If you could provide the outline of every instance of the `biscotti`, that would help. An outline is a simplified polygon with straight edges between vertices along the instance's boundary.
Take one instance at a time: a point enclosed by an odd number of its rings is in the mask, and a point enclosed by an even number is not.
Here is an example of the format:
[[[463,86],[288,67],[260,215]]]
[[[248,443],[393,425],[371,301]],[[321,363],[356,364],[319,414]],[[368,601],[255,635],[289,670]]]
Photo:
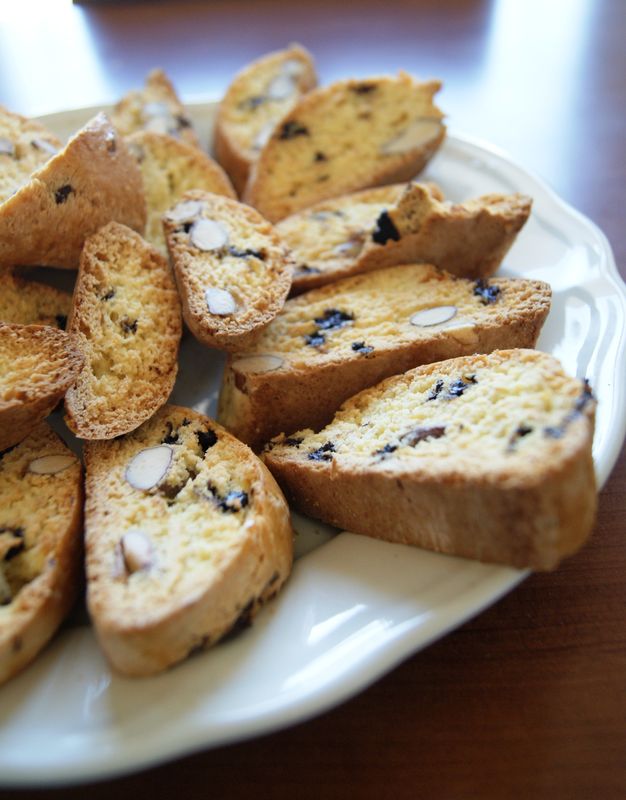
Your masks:
[[[168,255],[163,233],[162,218],[163,213],[174,205],[187,190],[196,189],[235,198],[235,191],[223,169],[199,148],[166,135],[147,131],[139,131],[128,137],[127,142],[132,153],[137,160],[141,171],[147,208],[146,239],[163,254]]]
[[[57,155],[52,156],[46,164],[34,172],[30,180],[0,206],[0,267],[32,265],[77,268],[85,238],[113,219],[141,232],[145,229],[146,213],[141,174],[133,157],[104,114],[98,114],[79,131]]]
[[[123,136],[127,136],[137,131],[144,130],[166,135],[185,141],[194,146],[200,147],[200,142],[184,107],[180,101],[173,85],[162,69],[154,69],[148,75],[143,89],[130,91],[116,104],[111,114],[112,123]]]
[[[238,192],[243,192],[250,170],[277,123],[295,104],[301,95],[313,89],[317,82],[313,60],[309,52],[299,45],[294,44],[286,49],[271,53],[253,62],[236,75],[219,105],[215,125],[213,146],[217,158],[229,174]]]
[[[587,383],[567,376],[555,358],[536,351],[515,350],[455,359],[419,368],[387,380],[347,401],[330,425],[317,433],[306,429],[274,441],[263,458],[291,501],[304,513],[353,532],[450,554],[523,568],[549,570],[580,547],[591,532],[597,502],[591,449],[595,403]]]
[[[320,286],[349,275],[402,263],[429,263],[460,277],[483,278],[493,275],[530,214],[532,200],[524,195],[486,195],[461,203],[445,202],[437,187],[425,184],[409,183],[367,190],[318,204],[277,223],[277,230],[292,250],[296,263],[291,292],[296,293]]]
[[[139,426],[167,401],[177,375],[177,358],[182,329],[180,305],[171,270],[165,258],[133,231],[117,223],[109,223],[86,241],[81,258],[68,329],[74,335],[85,357],[85,365],[65,397],[66,423],[77,436],[87,439],[108,439],[130,431]]]
[[[49,325],[65,330],[72,303],[72,294],[36,281],[24,280],[8,271],[0,273],[0,322],[28,325]]]
[[[278,433],[326,424],[344,399],[386,377],[425,363],[505,347],[533,347],[550,306],[550,286],[540,281],[501,279],[475,282],[451,276],[429,265],[402,265],[351,277],[306,293],[287,302],[282,313],[261,335],[253,347],[229,356],[220,394],[218,418],[232,433],[255,448]]]
[[[61,141],[40,123],[9,111],[0,105],[0,203],[5,201],[30,179],[31,174],[43,164],[62,147]]]
[[[323,200],[369,187],[411,179],[419,173],[437,150],[445,136],[442,113],[433,103],[433,97],[442,85],[437,81],[419,83],[403,72],[394,77],[339,81],[306,94],[280,122],[263,148],[251,172],[243,199],[257,208],[267,219],[274,222]]]
[[[235,350],[250,345],[261,331],[281,310],[290,288],[293,265],[290,254],[271,224],[253,209],[229,198],[199,191],[190,191],[163,218],[164,231],[180,294],[185,321],[196,338],[204,344],[226,350]]]
[[[292,558],[292,533],[287,505],[273,478],[251,451],[211,420],[186,408],[166,406],[134,433],[111,442],[91,442],[86,445],[86,553],[89,611],[101,646],[114,667],[127,675],[148,675],[165,669],[196,651],[211,646],[229,632],[249,624],[260,606],[277,592],[290,573]]]
[[[82,469],[78,459],[45,422],[41,422],[24,441],[15,447],[0,453],[0,684],[7,680],[29,664],[52,636],[73,605],[81,584],[82,550]]]
[[[0,323],[0,452],[24,439],[40,421],[49,415],[77,378],[84,360],[74,337],[53,327],[30,325],[26,326]]]

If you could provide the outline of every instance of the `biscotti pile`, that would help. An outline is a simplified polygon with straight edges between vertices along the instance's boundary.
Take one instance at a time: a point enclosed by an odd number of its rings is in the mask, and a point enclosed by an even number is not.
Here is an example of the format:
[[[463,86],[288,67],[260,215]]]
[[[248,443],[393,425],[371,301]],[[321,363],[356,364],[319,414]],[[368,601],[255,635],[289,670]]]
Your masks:
[[[434,101],[441,82],[420,82],[407,75],[342,80],[319,88],[312,56],[297,44],[253,62],[234,78],[216,112],[213,160],[167,75],[156,69],[109,114],[99,113],[64,144],[41,124],[0,108],[0,683],[27,666],[58,629],[86,582],[87,606],[99,643],[114,669],[132,676],[157,674],[247,625],[288,579],[294,555],[289,506],[338,527],[389,541],[520,568],[551,569],[581,546],[593,528],[596,494],[591,453],[595,403],[590,385],[565,374],[557,360],[534,349],[551,304],[551,288],[542,281],[499,277],[496,272],[531,213],[532,199],[518,194],[469,197],[456,204],[418,176],[446,141],[445,117]],[[216,420],[203,414],[209,397],[194,398],[195,409],[168,402],[189,369],[179,353],[184,336],[226,356]],[[28,277],[32,266],[77,271],[73,295]],[[45,421],[51,413],[59,430],[59,402],[63,402],[67,444]]]

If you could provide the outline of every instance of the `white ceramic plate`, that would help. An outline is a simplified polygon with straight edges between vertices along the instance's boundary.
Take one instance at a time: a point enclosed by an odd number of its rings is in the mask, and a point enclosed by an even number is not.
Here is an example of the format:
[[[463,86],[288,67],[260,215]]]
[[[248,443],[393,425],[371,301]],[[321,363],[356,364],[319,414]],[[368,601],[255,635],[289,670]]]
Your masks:
[[[522,580],[526,573],[449,557],[343,533],[335,536],[327,529],[298,518],[298,558],[291,580],[277,599],[264,609],[251,629],[155,678],[129,680],[111,673],[85,620],[75,617],[29,669],[0,689],[0,785],[69,783],[125,773],[193,751],[267,732],[310,717],[354,695],[405,658],[476,614]],[[588,377],[599,400],[594,455],[599,482],[604,483],[618,455],[626,428],[625,377],[626,289],[618,276],[609,244],[599,229],[562,201],[553,192],[490,145],[452,134],[427,170],[426,177],[439,182],[448,197],[458,201],[484,193],[522,191],[534,197],[533,214],[507,259],[501,274],[544,279],[553,286],[553,306],[538,347],[557,356],[571,374]],[[181,372],[172,401],[212,413],[221,370],[222,358],[186,337],[181,355]],[[48,116],[44,121],[61,135],[69,135],[95,112],[94,108]],[[213,106],[198,104],[190,108],[205,141],[209,141]]]

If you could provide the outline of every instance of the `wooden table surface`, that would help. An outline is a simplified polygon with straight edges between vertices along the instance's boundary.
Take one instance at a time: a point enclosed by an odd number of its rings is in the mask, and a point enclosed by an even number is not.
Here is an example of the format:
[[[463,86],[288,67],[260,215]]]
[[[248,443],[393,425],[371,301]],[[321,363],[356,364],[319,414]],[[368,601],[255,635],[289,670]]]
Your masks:
[[[624,220],[626,173],[626,4],[620,0],[426,0],[422,2],[247,2],[95,3],[72,6],[67,0],[23,0],[0,8],[0,103],[30,116],[69,107],[111,102],[141,83],[148,69],[160,64],[170,75],[184,100],[221,95],[236,70],[258,55],[298,39],[315,54],[323,83],[349,75],[365,76],[404,69],[421,77],[438,76],[446,83],[440,98],[451,128],[496,143],[521,164],[545,178],[561,196],[597,223],[610,239],[622,276],[626,275],[626,227]],[[535,575],[480,616],[402,664],[352,700],[319,717],[273,735],[199,754],[128,777],[82,788],[5,792],[2,796],[66,798],[198,797],[442,798],[621,798],[626,796],[626,455],[624,451],[601,494],[596,530],[588,545],[553,574]]]

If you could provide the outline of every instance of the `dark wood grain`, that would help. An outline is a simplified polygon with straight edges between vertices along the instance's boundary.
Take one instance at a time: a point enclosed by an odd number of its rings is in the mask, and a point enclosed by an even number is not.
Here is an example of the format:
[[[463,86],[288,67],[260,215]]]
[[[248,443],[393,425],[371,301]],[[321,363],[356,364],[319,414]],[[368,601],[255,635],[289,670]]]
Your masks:
[[[503,600],[446,638],[414,656],[360,695],[327,714],[276,734],[203,753],[126,778],[74,789],[5,793],[15,797],[79,798],[184,797],[357,798],[532,798],[609,800],[626,796],[626,454],[624,450],[601,496],[596,530],[588,545],[553,574],[533,576]],[[322,80],[405,69],[417,75],[442,77],[446,87],[440,100],[452,128],[496,143],[526,167],[542,175],[568,201],[600,225],[611,241],[622,277],[626,275],[626,237],[624,217],[626,171],[626,4],[615,0],[452,1],[335,3],[231,2],[126,3],[72,6],[52,0],[36,21],[14,11],[0,27],[0,102],[23,113],[40,113],[73,106],[110,102],[141,82],[148,69],[159,64],[171,74],[183,98],[220,95],[236,70],[254,57],[297,39],[314,52]]]

